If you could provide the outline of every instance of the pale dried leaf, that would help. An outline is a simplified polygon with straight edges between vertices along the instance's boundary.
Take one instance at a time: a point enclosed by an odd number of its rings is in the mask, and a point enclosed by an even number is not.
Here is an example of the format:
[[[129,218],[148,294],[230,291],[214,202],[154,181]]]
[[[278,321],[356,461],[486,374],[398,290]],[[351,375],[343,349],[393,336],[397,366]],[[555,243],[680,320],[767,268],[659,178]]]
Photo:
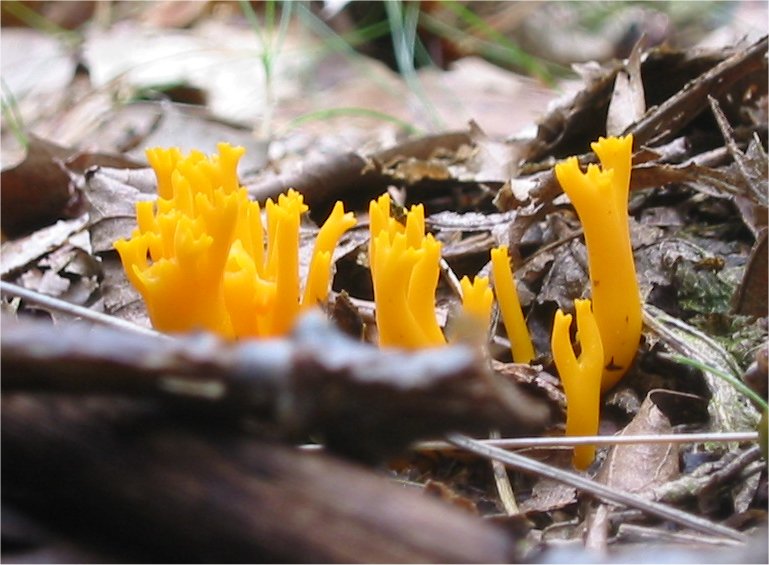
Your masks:
[[[2,259],[0,274],[4,276],[28,264],[62,245],[75,233],[82,229],[88,222],[89,218],[88,213],[72,220],[60,220],[55,224],[39,230],[26,237],[6,242],[0,248],[0,255]]]
[[[642,42],[639,41],[634,47],[622,70],[618,72],[615,81],[614,89],[608,110],[606,132],[610,136],[617,136],[621,134],[633,123],[642,117],[646,111],[646,106],[643,83],[641,77],[641,48]]]

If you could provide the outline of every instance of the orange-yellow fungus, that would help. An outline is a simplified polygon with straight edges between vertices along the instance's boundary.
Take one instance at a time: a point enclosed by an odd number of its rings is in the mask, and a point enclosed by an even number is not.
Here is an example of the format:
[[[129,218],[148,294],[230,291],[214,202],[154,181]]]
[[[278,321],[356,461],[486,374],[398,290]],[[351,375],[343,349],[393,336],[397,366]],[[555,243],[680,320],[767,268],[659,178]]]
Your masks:
[[[462,303],[463,311],[477,321],[480,328],[488,328],[490,322],[493,302],[493,294],[489,285],[489,281],[488,277],[474,277],[472,281],[465,275],[460,281],[460,285],[462,293]]]
[[[147,150],[147,157],[157,176],[159,196],[156,202],[137,203],[137,228],[130,239],[115,242],[128,278],[144,298],[153,326],[162,331],[177,332],[206,329],[229,338],[251,336],[263,337],[281,335],[289,331],[301,309],[314,306],[326,300],[330,284],[331,255],[341,235],[356,223],[354,217],[338,203],[320,230],[312,258],[303,300],[301,302],[298,259],[300,218],[308,209],[299,193],[293,190],[279,196],[277,203],[268,200],[265,207],[266,230],[259,204],[248,199],[246,189],[240,186],[237,177],[237,165],[245,149],[220,143],[217,154],[209,157],[196,150],[185,157],[177,148]]]
[[[552,354],[562,382],[567,402],[566,435],[573,436],[597,435],[599,423],[600,392],[604,353],[596,319],[592,312],[590,300],[574,300],[577,322],[577,337],[581,347],[579,359],[575,356],[570,337],[571,315],[563,313],[560,309],[556,312],[551,338]],[[591,464],[595,456],[595,445],[581,445],[574,448],[573,464],[576,468],[584,470]]]
[[[601,167],[590,164],[586,173],[581,172],[576,156],[555,166],[556,177],[573,204],[582,223],[587,250],[591,284],[593,309],[600,333],[604,352],[604,367],[601,387],[603,392],[614,386],[628,370],[635,356],[640,339],[642,322],[641,303],[629,233],[628,198],[632,153],[632,135],[621,138],[601,138],[591,146],[601,161]]]
[[[528,363],[536,356],[518,297],[516,286],[509,260],[507,246],[500,246],[491,250],[492,271],[494,278],[494,288],[510,343],[514,363]]]
[[[441,244],[429,234],[425,235],[424,209],[421,204],[413,206],[406,215],[405,226],[390,215],[390,198],[387,193],[370,203],[370,231],[369,260],[376,306],[376,317],[380,346],[387,347],[417,348],[443,345],[447,342],[435,317],[435,295],[440,272],[440,258]]]

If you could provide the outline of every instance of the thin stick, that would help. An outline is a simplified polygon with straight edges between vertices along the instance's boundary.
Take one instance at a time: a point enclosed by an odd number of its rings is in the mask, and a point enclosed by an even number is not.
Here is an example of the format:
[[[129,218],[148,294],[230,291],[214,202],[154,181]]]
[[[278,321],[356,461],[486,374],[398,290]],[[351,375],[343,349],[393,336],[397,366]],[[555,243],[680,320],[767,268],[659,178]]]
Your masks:
[[[619,504],[640,509],[648,513],[710,535],[717,535],[743,542],[747,540],[745,535],[736,530],[656,502],[649,501],[632,494],[616,490],[572,472],[566,471],[502,449],[488,445],[461,434],[452,433],[447,436],[448,441],[457,447],[490,459],[495,459],[520,471],[556,480],[585,492],[608,503]]]
[[[2,294],[19,297],[26,301],[41,307],[64,314],[90,321],[95,323],[150,336],[172,339],[170,336],[142,326],[121,319],[70,303],[60,299],[36,292],[5,281],[0,281],[0,290]]]
[[[475,440],[482,445],[504,449],[529,448],[536,447],[548,448],[557,447],[570,447],[589,444],[610,446],[623,444],[660,443],[749,442],[758,440],[758,432],[754,431],[747,432],[713,433],[627,435],[617,436],[586,436],[513,438],[482,440]],[[412,449],[420,451],[435,451],[456,450],[455,446],[445,441],[427,441],[415,444]]]

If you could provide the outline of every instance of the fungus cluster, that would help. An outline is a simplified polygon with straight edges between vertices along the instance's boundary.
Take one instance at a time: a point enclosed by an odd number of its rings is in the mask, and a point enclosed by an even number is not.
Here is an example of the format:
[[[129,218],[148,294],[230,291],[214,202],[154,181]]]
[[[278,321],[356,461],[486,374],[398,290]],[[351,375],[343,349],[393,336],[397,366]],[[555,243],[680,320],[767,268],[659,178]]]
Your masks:
[[[629,231],[628,202],[633,139],[630,135],[620,138],[601,138],[591,145],[602,166],[589,165],[583,174],[575,156],[555,166],[555,176],[574,206],[582,224],[586,244],[591,285],[592,311],[590,301],[575,301],[579,340],[582,350],[579,362],[575,361],[569,338],[570,317],[557,312],[551,341],[554,360],[564,385],[567,401],[567,433],[592,436],[597,433],[600,396],[596,391],[605,392],[616,384],[628,370],[635,356],[641,333],[641,303]],[[592,461],[594,450],[575,450],[575,466],[585,468]],[[598,344],[592,327],[597,328],[601,340]]]
[[[158,201],[136,203],[137,228],[129,239],[114,242],[128,277],[144,298],[153,326],[162,331],[177,332],[205,329],[230,338],[278,336],[290,330],[301,311],[328,300],[333,252],[341,236],[357,222],[339,201],[318,232],[303,292],[299,275],[299,219],[308,209],[299,193],[293,190],[265,203],[265,210],[249,199],[245,188],[239,185],[236,170],[244,149],[222,143],[211,158],[196,150],[184,157],[177,148],[147,150],[147,157],[157,176]],[[594,435],[598,431],[600,394],[615,385],[630,367],[641,337],[641,306],[630,240],[627,205],[631,165],[632,137],[602,139],[591,145],[602,165],[589,165],[583,174],[575,156],[555,166],[555,175],[576,209],[584,230],[593,300],[575,300],[577,336],[582,352],[576,357],[570,338],[571,315],[556,311],[551,340],[553,356],[567,396],[567,435]],[[440,274],[441,243],[425,231],[424,206],[414,204],[401,222],[392,216],[390,196],[386,193],[370,203],[369,262],[373,286],[380,346],[411,349],[440,346],[447,342],[435,315],[435,296]],[[521,308],[506,245],[490,250],[494,289],[493,294],[487,276],[461,279],[463,311],[483,328],[488,328],[495,294],[516,363],[528,363],[536,356]],[[585,469],[594,458],[594,446],[575,448],[574,465]]]
[[[144,299],[153,326],[161,331],[180,332],[205,329],[229,338],[252,336],[261,337],[282,335],[290,329],[300,311],[325,300],[329,290],[331,255],[341,235],[357,222],[351,212],[347,214],[338,202],[318,234],[302,298],[300,292],[298,247],[300,217],[308,209],[299,193],[291,190],[265,205],[266,226],[259,204],[249,199],[245,188],[240,186],[237,179],[237,164],[245,149],[222,143],[218,145],[218,154],[209,157],[195,150],[185,157],[177,148],[147,150],[147,157],[156,174],[158,185],[157,202],[137,202],[137,226],[130,239],[117,240],[114,245],[120,255],[127,277]]]

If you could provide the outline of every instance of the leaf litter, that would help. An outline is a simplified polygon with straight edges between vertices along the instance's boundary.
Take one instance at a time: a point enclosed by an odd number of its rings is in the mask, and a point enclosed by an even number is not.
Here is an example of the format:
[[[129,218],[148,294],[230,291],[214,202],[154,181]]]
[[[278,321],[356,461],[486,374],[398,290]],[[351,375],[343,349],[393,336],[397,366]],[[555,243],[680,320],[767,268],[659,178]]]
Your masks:
[[[523,82],[509,81],[481,61],[466,60],[449,75],[424,74],[425,84],[459,84],[465,76],[480,75],[476,100],[496,102],[446,122],[462,128],[468,118],[482,117],[463,130],[407,138],[391,124],[379,124],[380,143],[364,149],[352,147],[334,132],[333,122],[287,127],[292,112],[317,97],[297,98],[299,69],[312,69],[315,57],[296,58],[273,78],[281,85],[273,118],[279,135],[253,136],[266,107],[248,93],[265,90],[253,61],[240,74],[251,84],[247,89],[202,73],[227,59],[239,69],[248,50],[258,49],[252,31],[238,30],[221,49],[211,40],[223,31],[219,21],[193,35],[181,30],[160,34],[128,26],[87,36],[84,61],[95,88],[121,94],[182,82],[205,90],[209,108],[191,108],[167,99],[160,102],[137,101],[118,132],[110,121],[132,105],[109,108],[98,128],[87,128],[73,147],[57,147],[31,136],[25,162],[3,171],[2,279],[145,326],[150,324],[138,295],[126,281],[111,243],[133,230],[135,201],[154,198],[152,172],[143,166],[141,148],[152,143],[205,149],[220,138],[247,145],[251,161],[239,172],[252,197],[263,201],[292,186],[301,190],[319,217],[339,198],[360,213],[368,200],[389,188],[403,205],[425,202],[429,227],[445,244],[446,257],[456,276],[486,272],[485,253],[499,242],[510,243],[529,326],[540,354],[535,368],[518,367],[493,347],[493,373],[518,384],[545,403],[550,413],[547,435],[562,433],[565,400],[548,353],[552,312],[588,293],[586,261],[579,225],[550,170],[555,160],[576,153],[585,164],[589,143],[601,135],[631,131],[638,137],[632,177],[631,228],[640,284],[647,304],[644,341],[637,365],[605,402],[601,428],[628,434],[699,430],[736,431],[755,429],[760,414],[750,402],[710,372],[689,371],[663,357],[673,351],[740,378],[766,339],[766,37],[744,47],[697,51],[634,47],[627,60],[581,66],[585,87],[540,118],[533,138],[520,134],[526,116],[555,97],[523,86],[536,102],[510,120],[495,120],[511,108],[504,100]],[[725,520],[724,500],[735,515],[753,510],[765,525],[766,468],[738,479],[756,461],[749,445],[697,445],[679,448],[641,445],[613,447],[589,474],[615,489],[681,502],[669,493],[689,479],[703,517]],[[443,453],[433,460],[413,451],[391,467],[394,473],[455,504],[499,521],[503,507],[486,464]],[[561,531],[569,540],[581,540],[588,511],[579,490],[548,478],[534,479],[511,472],[511,482],[529,538],[546,551],[558,524],[573,524]],[[337,250],[332,315],[354,335],[369,335],[371,288],[359,259],[368,241],[365,228],[351,231]],[[653,390],[655,370],[664,373],[676,391],[690,385],[703,394],[709,416],[671,424],[649,398],[672,393]],[[622,533],[605,504],[587,520],[588,547],[622,546]],[[356,99],[361,93],[353,83],[328,82],[322,96]],[[142,37],[158,63],[117,56]],[[456,297],[448,284],[442,283],[437,298],[444,318],[451,320]],[[566,469],[569,453],[528,451],[527,455]],[[683,471],[682,461],[701,450],[714,460]],[[424,127],[424,118],[394,105],[397,118]],[[378,67],[375,71],[393,89],[403,89],[398,77]],[[300,251],[306,263],[314,228],[306,225]],[[747,336],[741,355],[732,354],[730,340],[742,331]],[[718,481],[733,487],[727,496],[703,485]],[[360,59],[342,57],[348,78]],[[307,37],[287,47],[287,52],[302,53]],[[363,129],[351,125],[349,139],[361,139]],[[637,514],[633,523],[650,524]],[[444,110],[456,101],[437,103]],[[315,142],[329,138],[327,148]]]

